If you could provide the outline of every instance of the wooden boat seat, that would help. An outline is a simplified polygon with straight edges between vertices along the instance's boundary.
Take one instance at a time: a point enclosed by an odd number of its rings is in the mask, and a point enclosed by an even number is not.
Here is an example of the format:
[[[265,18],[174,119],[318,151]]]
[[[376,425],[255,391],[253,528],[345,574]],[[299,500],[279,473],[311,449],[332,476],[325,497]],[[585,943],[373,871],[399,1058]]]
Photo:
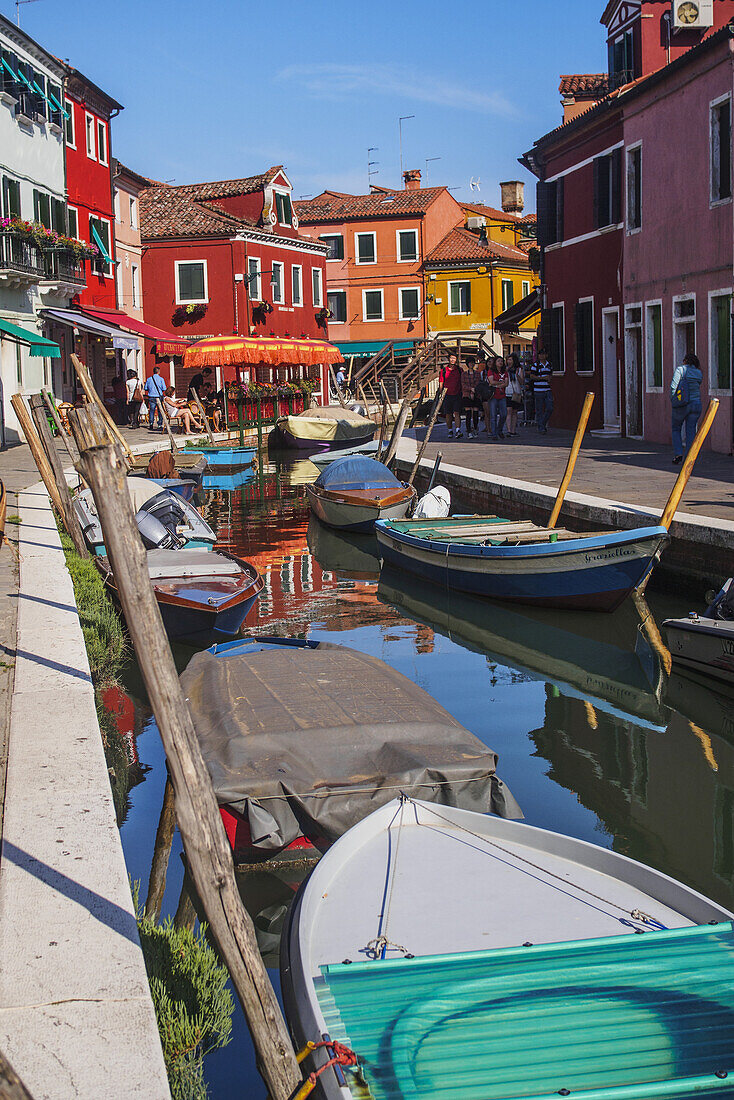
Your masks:
[[[228,575],[239,572],[235,562],[221,554],[204,549],[176,550],[157,549],[149,551],[147,557],[150,580],[199,576],[210,577]]]

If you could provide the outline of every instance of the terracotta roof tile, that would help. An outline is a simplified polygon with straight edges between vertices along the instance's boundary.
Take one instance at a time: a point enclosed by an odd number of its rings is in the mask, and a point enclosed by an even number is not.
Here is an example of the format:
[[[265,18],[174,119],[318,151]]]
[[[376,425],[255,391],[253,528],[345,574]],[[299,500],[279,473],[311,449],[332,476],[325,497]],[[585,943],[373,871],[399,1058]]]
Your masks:
[[[139,195],[141,236],[142,240],[196,236],[229,238],[241,228],[255,224],[245,219],[226,214],[195,201],[190,196],[185,188],[157,185],[143,190]]]
[[[448,232],[425,260],[426,265],[451,261],[471,261],[475,260],[488,262],[498,259],[505,259],[527,264],[527,254],[514,246],[500,244],[490,240],[487,244],[483,244],[476,233],[460,227],[456,227]]]
[[[294,203],[301,224],[313,224],[329,221],[336,221],[358,218],[391,217],[395,215],[422,214],[446,189],[442,187],[395,191],[380,189],[366,195],[348,195],[328,190],[310,200],[303,200]]]
[[[559,91],[562,96],[594,96],[600,99],[609,92],[608,81],[608,75],[604,73],[596,73],[594,74],[567,74],[560,77]]]
[[[470,203],[462,202],[461,205],[464,210],[483,216],[493,220],[499,220],[507,222],[517,222],[522,220],[522,216],[515,213],[506,212],[481,203]]]
[[[225,180],[184,185],[177,185],[176,190],[181,192],[196,200],[213,200],[224,197],[247,194],[263,190],[282,169],[282,164],[270,168],[264,173],[255,176],[232,180]]]

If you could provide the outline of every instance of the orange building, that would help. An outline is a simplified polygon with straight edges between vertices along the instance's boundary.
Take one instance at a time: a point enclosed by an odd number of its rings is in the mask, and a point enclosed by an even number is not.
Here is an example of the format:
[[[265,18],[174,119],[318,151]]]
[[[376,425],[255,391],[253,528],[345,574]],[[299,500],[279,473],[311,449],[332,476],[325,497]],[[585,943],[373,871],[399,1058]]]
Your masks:
[[[326,279],[330,338],[346,356],[370,356],[391,340],[409,345],[428,336],[423,298],[424,286],[422,267],[425,259],[452,228],[464,223],[464,211],[445,187],[421,188],[419,170],[406,171],[404,191],[375,187],[366,195],[349,195],[328,190],[310,200],[296,203],[301,232],[328,244]]]

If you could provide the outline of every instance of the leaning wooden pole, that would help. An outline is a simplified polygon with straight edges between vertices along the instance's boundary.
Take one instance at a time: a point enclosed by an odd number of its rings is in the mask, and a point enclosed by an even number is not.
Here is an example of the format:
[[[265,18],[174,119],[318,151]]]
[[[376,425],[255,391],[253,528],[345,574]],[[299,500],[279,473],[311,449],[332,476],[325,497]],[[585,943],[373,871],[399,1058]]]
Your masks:
[[[33,1100],[32,1096],[16,1073],[11,1065],[0,1051],[0,1100]]]
[[[405,398],[402,404],[397,418],[384,461],[385,466],[389,464],[394,456],[403,433],[410,409],[410,403],[408,398]]]
[[[681,498],[692,473],[696,459],[708,434],[718,410],[719,402],[718,398],[712,398],[701,422],[693,442],[685,459],[672,491],[661,516],[660,525],[669,529],[680,502]]]
[[[203,404],[200,399],[196,390],[193,387],[191,391],[192,392],[194,400],[199,410],[211,445],[214,446],[214,437]]]
[[[69,433],[65,431],[51,396],[47,390],[44,388],[40,391],[49,414],[54,422],[57,431],[64,444],[66,450],[72,462],[76,462],[78,458],[78,454],[73,446],[73,440]]]
[[[91,486],[122,607],[161,736],[175,793],[176,815],[194,885],[242,1005],[254,1041],[259,1068],[273,1100],[287,1100],[302,1081],[281,1010],[259,953],[253,924],[244,907],[236,884],[233,862],[217,803],[150,583],[145,552],[137,530],[125,481],[126,470],[111,445],[81,450],[80,471]],[[77,418],[82,419],[83,410],[77,410]]]
[[[588,422],[595,396],[594,392],[587,392],[566,467],[548,523],[548,528],[554,528],[558,520],[566,493],[573,473]]]
[[[75,353],[70,358],[87,399],[98,407],[102,414],[111,440],[116,440],[121,445],[130,465],[134,464],[131,450],[127,442],[117,428],[93,385],[86,367]]]
[[[408,485],[412,486],[422,458],[428,443],[442,406],[445,393],[445,389],[441,388],[436,396],[432,413],[427,429],[416,458],[408,480]]]
[[[161,397],[158,405],[164,426],[169,439],[171,452],[175,455],[179,450],[172,432],[170,421],[165,408],[164,398]]]
[[[385,395],[382,407],[381,416],[381,420],[376,457],[379,459],[381,455],[386,433],[387,425],[387,420],[388,404],[386,395]]]
[[[331,364],[328,365],[330,378],[336,393],[339,404],[344,408],[348,407],[342,393],[341,387],[337,384],[335,373]]]
[[[29,446],[36,465],[53,504],[59,514],[63,516],[63,508],[61,498],[49,462],[44,451],[28,410],[20,394],[12,394],[11,403]]]
[[[160,918],[166,885],[167,872],[176,822],[174,790],[170,777],[167,777],[164,792],[164,797],[155,839],[153,856],[144,911],[147,916],[157,922]]]
[[[83,558],[89,557],[89,553],[76,512],[71,499],[62,464],[49,427],[45,403],[41,394],[37,394],[30,397],[31,414],[35,422],[39,437],[49,463],[59,493],[61,504],[61,518],[78,554]]]

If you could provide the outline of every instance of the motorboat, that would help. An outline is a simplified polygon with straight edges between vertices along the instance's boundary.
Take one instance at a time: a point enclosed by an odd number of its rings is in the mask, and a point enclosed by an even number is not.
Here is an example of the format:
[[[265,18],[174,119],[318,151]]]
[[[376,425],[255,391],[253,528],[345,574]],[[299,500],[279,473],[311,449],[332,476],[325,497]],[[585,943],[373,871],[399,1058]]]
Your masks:
[[[169,478],[153,478],[147,479],[153,484],[157,485],[161,489],[165,489],[175,493],[182,497],[185,501],[190,502],[192,499],[196,490],[201,483],[197,480],[186,478],[181,478],[171,477]]]
[[[463,1100],[549,1100],[557,1096],[601,1100],[734,1095],[734,929],[731,912],[674,879],[614,851],[522,823],[400,795],[352,827],[326,853],[299,891],[281,942],[281,982],[286,1014],[297,1049],[310,1050],[303,1064],[322,1100],[421,1098]]]
[[[358,447],[372,440],[377,430],[377,424],[354,410],[338,406],[315,406],[301,413],[279,418],[269,437],[269,444],[272,449],[296,449],[312,452],[337,450]]]
[[[166,632],[171,641],[184,641],[198,645],[210,645],[214,642],[232,638],[238,634],[247,614],[264,587],[264,581],[253,565],[228,553],[185,548],[180,550],[160,549],[149,550],[147,554],[148,571]],[[108,558],[101,558],[99,562],[105,583],[119,603],[114,572]]]
[[[350,455],[364,455],[370,457],[377,457],[379,442],[374,439],[364,444],[335,451],[325,451],[320,453],[316,453],[311,456],[310,461],[321,468],[325,467],[337,459],[344,456]]]
[[[138,528],[146,548],[176,549],[182,547],[210,549],[216,541],[216,535],[197,510],[179,494],[167,489],[161,489],[153,479],[128,477],[126,481]],[[102,530],[92,492],[89,488],[78,491],[72,499],[86,541],[92,553],[97,556],[106,555]]]
[[[663,623],[674,665],[734,686],[734,578],[729,578],[718,593],[711,598],[703,615],[692,611],[686,618],[668,619]]]
[[[529,521],[509,521],[496,516],[473,516],[422,520],[377,520],[375,530],[383,561],[452,590],[530,605],[584,610],[613,611],[652,570],[669,537],[665,526],[653,526],[629,530],[581,534],[562,528],[545,527]]]
[[[416,489],[399,480],[384,464],[367,456],[353,455],[339,458],[324,469],[314,483],[304,485],[312,512],[323,524],[346,531],[370,533],[378,519],[402,519],[409,513],[417,497]]]

